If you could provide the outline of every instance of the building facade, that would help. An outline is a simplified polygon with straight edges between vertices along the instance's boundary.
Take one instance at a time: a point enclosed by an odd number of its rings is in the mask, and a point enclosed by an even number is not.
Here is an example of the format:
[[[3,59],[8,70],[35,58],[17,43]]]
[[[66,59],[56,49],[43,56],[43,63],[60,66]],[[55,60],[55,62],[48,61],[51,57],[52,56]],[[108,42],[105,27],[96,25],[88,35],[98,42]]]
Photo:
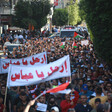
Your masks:
[[[67,4],[70,0],[58,0],[58,5],[55,7],[56,9],[61,8],[65,8]]]

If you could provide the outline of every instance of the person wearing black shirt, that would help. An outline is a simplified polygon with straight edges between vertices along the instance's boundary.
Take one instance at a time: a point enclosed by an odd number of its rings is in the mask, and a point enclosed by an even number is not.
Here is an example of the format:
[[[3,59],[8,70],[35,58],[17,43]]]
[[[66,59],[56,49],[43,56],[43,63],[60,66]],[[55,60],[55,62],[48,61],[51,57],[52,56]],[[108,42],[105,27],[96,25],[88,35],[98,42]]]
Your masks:
[[[53,107],[57,107],[59,110],[59,112],[61,112],[59,107],[56,102],[56,100],[54,96],[50,96],[49,101],[48,99],[48,103],[47,112],[51,112],[51,111]]]
[[[78,112],[91,112],[92,108],[87,102],[87,96],[85,95],[81,95],[81,103],[77,104],[75,108],[75,111]]]

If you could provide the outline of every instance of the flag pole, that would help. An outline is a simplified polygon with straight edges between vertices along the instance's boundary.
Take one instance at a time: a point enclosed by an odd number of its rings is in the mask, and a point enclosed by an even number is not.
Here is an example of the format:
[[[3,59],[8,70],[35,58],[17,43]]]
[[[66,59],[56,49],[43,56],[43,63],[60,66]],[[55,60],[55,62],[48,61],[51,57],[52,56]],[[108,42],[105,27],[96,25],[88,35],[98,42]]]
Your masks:
[[[7,92],[8,87],[7,83],[8,83],[8,75],[7,77],[7,81],[6,80],[7,84],[6,82],[6,88],[4,101],[4,106],[6,105]],[[5,107],[4,107],[3,112],[5,112],[6,108],[5,110]],[[12,72],[10,70],[9,68],[9,72]],[[9,66],[10,68],[10,65]]]
[[[33,100],[36,100],[40,97],[46,93],[46,91],[42,93]]]
[[[41,94],[34,99],[35,101],[40,97],[43,95]]]
[[[6,101],[7,95],[7,85],[6,83],[6,88],[4,101],[4,106],[6,105]],[[4,107],[3,112],[5,112],[5,107]]]

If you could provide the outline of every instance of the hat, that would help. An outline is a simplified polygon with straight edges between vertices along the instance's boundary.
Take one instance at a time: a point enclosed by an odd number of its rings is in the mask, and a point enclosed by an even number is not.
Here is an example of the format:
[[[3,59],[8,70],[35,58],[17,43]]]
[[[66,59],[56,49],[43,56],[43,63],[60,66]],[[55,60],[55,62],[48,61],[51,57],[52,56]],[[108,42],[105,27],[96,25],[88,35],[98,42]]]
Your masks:
[[[83,84],[83,85],[82,89],[84,90],[88,90],[88,88],[87,84]]]
[[[50,109],[56,111],[54,112],[59,112],[59,111],[58,107],[55,106]]]

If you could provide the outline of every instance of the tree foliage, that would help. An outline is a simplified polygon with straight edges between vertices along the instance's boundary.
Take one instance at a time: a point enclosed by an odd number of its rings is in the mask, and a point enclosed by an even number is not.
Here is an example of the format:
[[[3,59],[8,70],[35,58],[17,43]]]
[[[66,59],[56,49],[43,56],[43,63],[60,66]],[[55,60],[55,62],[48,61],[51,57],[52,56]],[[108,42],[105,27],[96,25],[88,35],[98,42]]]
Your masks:
[[[90,29],[94,38],[93,37],[93,42],[95,47],[96,53],[97,51],[98,56],[105,60],[106,62],[110,64],[111,63],[112,65],[112,44],[111,46],[112,40],[112,18],[111,20],[112,16],[112,7],[111,0],[82,0],[80,1],[80,5],[81,13],[79,14],[82,14],[82,18],[85,19],[88,25],[88,26]]]
[[[78,0],[75,0],[75,3],[74,0],[71,0],[68,4],[68,6],[64,9],[57,9],[54,11],[53,20],[53,24],[58,25],[60,26],[69,24],[70,25],[76,25],[81,22],[81,19],[79,15],[79,9]]]
[[[68,7],[69,17],[69,24],[72,25],[76,25],[81,22],[81,19],[79,15],[79,9],[78,0],[75,0],[75,3],[74,0],[71,0]]]
[[[52,21],[54,25],[59,26],[67,25],[68,19],[68,13],[66,9],[55,9],[53,16],[53,17]]]
[[[28,28],[29,24],[31,24],[37,29],[39,29],[46,24],[47,20],[47,16],[50,11],[51,3],[50,5],[49,0],[39,0],[41,1],[36,0],[31,2],[20,0],[15,7],[15,12],[14,21],[14,25],[20,27],[24,28]]]

